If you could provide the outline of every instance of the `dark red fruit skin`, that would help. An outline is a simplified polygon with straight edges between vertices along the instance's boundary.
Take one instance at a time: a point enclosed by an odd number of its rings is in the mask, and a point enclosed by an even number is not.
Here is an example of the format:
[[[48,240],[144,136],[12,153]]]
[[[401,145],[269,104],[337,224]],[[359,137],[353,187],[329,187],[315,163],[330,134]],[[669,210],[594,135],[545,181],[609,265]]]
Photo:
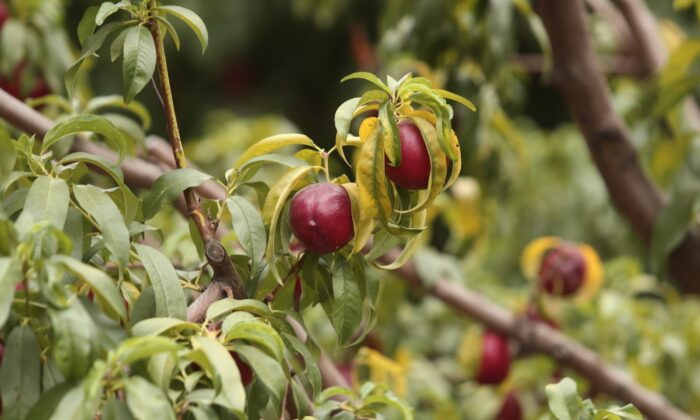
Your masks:
[[[428,188],[431,169],[430,157],[424,140],[420,131],[416,125],[409,121],[401,121],[398,125],[401,144],[401,161],[398,166],[392,166],[388,158],[385,158],[385,168],[386,176],[399,187],[410,190],[419,190]]]
[[[0,29],[3,29],[2,28],[8,19],[9,17],[9,11],[7,6],[5,2],[1,0],[0,1]]]
[[[572,245],[566,244],[562,244],[552,249],[545,255],[540,266],[539,275],[539,287],[551,295],[568,296],[578,291],[584,281],[586,273],[586,262],[584,257],[578,248]]]
[[[242,382],[244,386],[249,385],[253,380],[253,372],[249,365],[240,358],[235,352],[230,352],[239,370]]]
[[[510,353],[507,338],[501,335],[491,331],[486,331],[483,336],[482,345],[482,354],[478,372],[476,378],[477,382],[483,385],[490,384],[499,384],[506,378],[509,372],[510,364]]]
[[[338,250],[348,243],[353,237],[354,233],[350,198],[345,189],[339,185],[327,183],[311,184],[297,192],[291,201],[290,210],[290,225],[294,234],[307,250],[320,254],[327,254]]]
[[[500,409],[494,420],[523,420],[523,412],[522,407],[518,398],[516,394],[512,391],[507,393],[504,399]]]

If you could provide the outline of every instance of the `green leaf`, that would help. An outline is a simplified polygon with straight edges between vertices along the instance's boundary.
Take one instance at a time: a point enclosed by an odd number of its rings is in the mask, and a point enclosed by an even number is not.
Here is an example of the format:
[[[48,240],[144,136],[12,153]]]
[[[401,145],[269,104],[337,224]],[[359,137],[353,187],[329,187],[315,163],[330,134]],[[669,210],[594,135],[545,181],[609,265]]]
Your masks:
[[[144,221],[152,218],[162,207],[164,203],[173,201],[176,197],[186,189],[200,185],[211,178],[211,176],[189,168],[183,168],[168,172],[160,176],[154,183],[150,191],[144,198],[142,207],[143,211]]]
[[[383,222],[387,222],[391,216],[392,208],[388,195],[386,184],[384,151],[383,144],[380,134],[380,130],[376,127],[362,146],[356,168],[356,182],[358,185],[358,197],[361,208],[369,213],[373,217],[377,214]]]
[[[407,403],[392,395],[380,395],[375,394],[369,396],[363,400],[364,407],[385,406],[392,407],[401,413],[401,418],[407,420],[413,420],[414,418],[413,411]]]
[[[100,116],[89,114],[84,114],[69,118],[55,125],[44,137],[42,145],[42,153],[58,141],[67,136],[83,132],[93,132],[103,136],[112,143],[119,153],[119,158],[118,163],[122,162],[124,158],[126,149],[126,140],[121,132],[110,122],[106,119]]]
[[[401,142],[396,117],[389,101],[386,101],[379,109],[379,120],[381,124],[384,147],[384,152],[393,166],[398,166],[401,162]]]
[[[77,185],[73,187],[73,192],[79,205],[93,218],[101,230],[106,247],[114,256],[121,267],[125,267],[129,259],[129,249],[130,239],[128,230],[124,222],[124,219],[116,205],[102,189],[91,185]]]
[[[148,246],[139,244],[133,244],[136,250],[140,259],[144,266],[154,290],[156,302],[156,317],[169,317],[173,318],[186,319],[186,301],[185,296],[174,268],[168,258],[158,251]]]
[[[11,310],[12,303],[15,293],[15,285],[20,282],[22,278],[21,266],[18,260],[10,257],[0,257],[0,328],[2,328],[7,320]]]
[[[117,4],[110,2],[103,2],[100,6],[95,16],[95,24],[100,27],[108,17],[120,10],[121,3]]]
[[[235,345],[235,350],[252,369],[255,372],[256,376],[274,396],[279,404],[284,397],[288,383],[286,375],[280,362],[272,358],[258,348],[241,344]]]
[[[12,420],[17,419],[24,419],[31,408],[39,398],[41,391],[41,372],[39,343],[33,330],[28,326],[18,326],[12,330],[5,342],[3,362],[0,368],[0,394],[3,403],[4,419]]]
[[[104,406],[101,420],[133,420],[134,418],[129,409],[127,404],[123,401],[113,398],[107,400]]]
[[[89,6],[86,10],[78,25],[77,32],[79,41],[82,46],[87,38],[92,35],[96,27],[96,23],[95,22],[98,11],[101,8],[98,6]]]
[[[160,335],[176,335],[186,331],[188,332],[195,333],[200,331],[201,327],[197,324],[173,318],[149,318],[135,324],[132,328],[132,334],[135,336],[144,336],[149,335],[153,336]]]
[[[314,396],[316,394],[322,389],[322,379],[317,360],[314,358],[306,344],[300,340],[297,336],[287,333],[283,333],[282,336],[286,343],[297,353],[302,356],[305,368],[304,372],[306,377],[311,385]]]
[[[336,149],[343,160],[349,165],[343,151],[343,146],[347,139],[353,117],[354,112],[360,102],[360,98],[352,98],[340,105],[336,111],[334,119],[336,131]]]
[[[181,20],[192,29],[199,40],[202,47],[202,51],[205,51],[208,45],[208,31],[202,19],[194,12],[184,7],[171,5],[167,6],[161,6],[157,8],[158,11],[162,11],[166,13],[174,16]]]
[[[109,313],[117,316],[121,319],[126,319],[127,314],[122,295],[115,283],[107,274],[98,269],[67,256],[59,255],[55,255],[50,259],[54,263],[59,264],[82,281],[88,284],[97,297],[99,302],[104,302],[107,308]]]
[[[230,298],[226,298],[215,302],[210,305],[207,310],[206,319],[208,321],[216,320],[232,312],[239,311],[243,311],[252,313],[262,317],[266,317],[270,315],[270,308],[259,300],[251,299],[247,299],[239,300]]]
[[[107,96],[102,96],[91,99],[86,105],[85,112],[93,113],[106,108],[113,108],[127,111],[137,116],[141,121],[143,128],[147,130],[151,127],[152,121],[151,116],[147,108],[139,102],[133,101],[129,103],[124,102],[123,97],[119,95],[109,95]]]
[[[56,418],[55,414],[60,403],[73,388],[73,384],[69,382],[65,382],[47,389],[41,396],[41,397],[28,413],[26,419],[51,419]],[[74,417],[63,417],[66,418],[76,418]]]
[[[134,376],[124,379],[124,386],[126,393],[126,399],[129,409],[136,419],[141,420],[166,419],[175,420],[175,413],[167,396],[161,389],[143,378],[138,376]]]
[[[120,188],[127,188],[124,183],[123,174],[119,166],[100,156],[99,156],[84,152],[74,152],[63,157],[58,163],[65,165],[75,162],[83,162],[90,165],[97,166],[114,180]]]
[[[278,135],[267,137],[257,142],[248,148],[240,157],[236,162],[235,167],[239,168],[248,161],[253,158],[267,154],[271,152],[287,146],[297,145],[313,147],[316,147],[313,141],[307,136],[302,134],[281,134]]]
[[[34,223],[46,220],[50,222],[59,229],[62,229],[66,221],[70,199],[70,194],[66,182],[59,178],[52,178],[45,176],[38,176],[33,183],[25,200],[22,216],[30,217]]]
[[[346,183],[341,185],[347,192],[350,198],[354,232],[354,241],[352,253],[354,254],[362,251],[373,232],[374,226],[373,212],[362,207],[360,201],[358,187],[356,183]]]
[[[241,245],[251,259],[251,272],[255,274],[259,265],[263,260],[267,243],[267,233],[259,210],[247,200],[239,196],[232,196],[227,199],[227,207],[231,215],[234,230]]]
[[[13,171],[16,159],[16,152],[13,145],[13,140],[8,137],[6,137],[4,133],[0,135],[0,180],[4,181],[0,182],[0,187],[7,188],[10,184],[5,181],[7,178]]]
[[[128,25],[127,23],[113,22],[104,25],[93,34],[87,36],[82,44],[83,46],[80,57],[68,70],[65,75],[65,82],[68,94],[70,95],[74,92],[78,73],[84,60],[96,53],[110,34]],[[86,24],[83,26],[79,27],[79,35],[90,33],[94,30],[94,23],[91,28]],[[91,13],[89,9],[83,19]],[[82,26],[84,20],[80,22]]]
[[[477,109],[475,105],[469,100],[461,96],[445,90],[439,89],[433,89],[433,91],[445,99],[449,99],[457,102],[463,105],[472,111],[476,111]]]
[[[110,59],[113,64],[122,54],[124,47],[125,39],[128,31],[121,31],[113,40],[110,46]],[[119,97],[124,102],[123,96],[119,96]]]
[[[156,16],[157,19],[160,25],[164,27],[166,31],[172,38],[176,48],[179,52],[181,42],[178,33],[174,27],[166,17],[162,16]]]
[[[576,420],[580,418],[579,415],[584,409],[583,403],[580,397],[578,396],[576,383],[571,378],[565,378],[556,384],[550,384],[545,387],[545,392],[548,399],[548,406],[551,413],[557,420]]]
[[[53,329],[52,355],[57,367],[66,378],[77,379],[84,377],[96,357],[96,350],[93,344],[93,326],[83,306],[78,302],[62,310],[53,310],[49,312]]]
[[[349,80],[358,79],[363,79],[368,81],[387,93],[391,98],[392,94],[391,89],[378,78],[378,77],[371,73],[365,72],[355,72],[341,79],[341,83]]]
[[[207,361],[210,369],[205,369],[219,391],[216,398],[215,402],[232,411],[241,413],[245,410],[246,396],[238,368],[233,358],[225,347],[216,340],[210,337],[199,336],[192,338],[193,348],[201,350]]]
[[[163,352],[176,352],[182,348],[174,341],[169,338],[158,336],[140,336],[130,338],[122,342],[119,347],[115,352],[115,356],[119,362],[125,365],[130,365],[141,360]]]
[[[239,322],[233,325],[226,333],[226,341],[241,340],[245,340],[262,348],[268,354],[273,357],[278,361],[282,361],[284,354],[284,344],[281,338],[274,328],[262,322],[256,320],[250,321]]]
[[[405,264],[415,252],[421,244],[424,237],[427,231],[422,231],[410,239],[409,239],[396,260],[389,264],[383,265],[376,265],[380,268],[386,270],[394,270],[399,268]],[[417,225],[424,225],[427,217],[427,210],[423,210],[411,216],[412,217]]]
[[[332,275],[332,283],[334,298],[330,315],[332,323],[338,335],[339,341],[344,344],[348,342],[359,327],[362,320],[363,299],[361,291],[351,267],[342,259],[337,259],[333,268]]]
[[[152,77],[155,70],[156,62],[156,52],[153,37],[149,30],[145,27],[140,25],[126,29],[127,34],[124,41],[123,50],[124,57],[123,62],[124,96],[124,101],[129,104],[137,94],[148,84]]]

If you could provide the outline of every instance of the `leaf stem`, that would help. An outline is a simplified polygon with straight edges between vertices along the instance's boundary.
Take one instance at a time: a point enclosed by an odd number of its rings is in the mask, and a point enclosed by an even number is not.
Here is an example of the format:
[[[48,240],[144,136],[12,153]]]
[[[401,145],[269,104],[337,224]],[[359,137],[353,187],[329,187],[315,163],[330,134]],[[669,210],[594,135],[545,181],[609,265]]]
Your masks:
[[[230,285],[234,295],[238,299],[246,298],[245,286],[235,269],[226,250],[216,238],[215,233],[216,228],[202,209],[198,196],[193,188],[187,188],[184,193],[189,215],[194,223],[205,246],[205,254],[209,263],[214,271],[214,280],[226,282]],[[156,66],[160,83],[160,91],[167,124],[168,134],[177,169],[188,167],[183,147],[177,119],[169,76],[161,26],[155,17],[157,4],[157,0],[149,0],[149,8],[151,16],[149,27],[154,40],[156,52]]]

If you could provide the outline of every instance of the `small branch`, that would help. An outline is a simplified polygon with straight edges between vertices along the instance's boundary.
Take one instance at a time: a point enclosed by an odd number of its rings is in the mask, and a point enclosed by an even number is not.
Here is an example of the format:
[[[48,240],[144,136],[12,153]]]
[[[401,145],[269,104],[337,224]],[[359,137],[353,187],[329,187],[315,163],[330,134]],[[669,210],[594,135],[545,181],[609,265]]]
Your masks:
[[[205,246],[205,255],[214,272],[214,281],[221,281],[227,283],[233,291],[234,296],[238,299],[243,299],[247,297],[244,284],[235,269],[226,250],[216,237],[215,233],[216,229],[209,218],[204,212],[200,204],[199,198],[194,188],[187,188],[184,192],[189,216],[194,223]],[[177,169],[187,168],[187,162],[181,140],[170,82],[161,26],[157,21],[153,20],[149,26],[154,40],[156,52],[156,67],[159,77],[162,97],[170,142]],[[156,0],[150,0],[149,7],[153,14],[157,4]]]
[[[524,317],[519,317],[507,310],[493,303],[483,295],[470,291],[455,283],[440,278],[426,285],[418,275],[411,262],[396,270],[411,286],[421,285],[425,291],[461,313],[473,318],[488,328],[508,336],[517,341],[526,352],[546,354],[562,364],[574,369],[589,380],[591,384],[598,390],[627,403],[632,403],[647,417],[652,420],[691,420],[691,417],[672,405],[661,395],[651,391],[634,382],[622,371],[606,364],[598,354],[569,338],[562,333],[543,324],[531,322]],[[394,250],[379,259],[387,263],[397,258],[399,250]]]
[[[608,87],[592,47],[586,21],[585,11],[581,0],[565,2],[557,0],[539,0],[536,7],[550,39],[554,62],[553,80],[565,98],[574,120],[579,127],[586,141],[592,157],[604,181],[614,206],[630,223],[635,231],[646,244],[651,244],[655,221],[665,205],[665,200],[658,188],[643,171],[626,127],[621,119],[613,110]],[[686,292],[700,293],[700,238],[690,233],[669,260],[669,270],[681,283]]]

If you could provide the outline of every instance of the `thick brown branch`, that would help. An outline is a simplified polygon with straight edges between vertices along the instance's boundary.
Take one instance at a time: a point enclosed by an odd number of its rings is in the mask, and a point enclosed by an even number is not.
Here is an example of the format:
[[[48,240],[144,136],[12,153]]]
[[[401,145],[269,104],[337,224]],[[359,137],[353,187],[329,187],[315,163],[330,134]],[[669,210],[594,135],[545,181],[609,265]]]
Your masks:
[[[592,157],[605,183],[614,206],[629,222],[645,243],[651,242],[655,221],[665,204],[662,194],[643,171],[626,127],[620,117],[614,113],[610,99],[609,90],[592,47],[586,21],[585,11],[581,0],[564,1],[556,0],[540,0],[537,4],[537,10],[549,35],[554,61],[553,80],[564,96],[573,117],[585,138]],[[689,235],[670,260],[669,268],[687,292],[700,292],[700,240]],[[682,260],[674,256],[682,253]]]
[[[488,328],[510,337],[518,342],[524,351],[545,354],[580,373],[598,390],[627,403],[632,403],[647,417],[652,420],[691,420],[689,416],[670,404],[664,397],[641,386],[633,381],[622,371],[606,364],[596,353],[564,335],[564,334],[541,323],[534,323],[495,304],[483,295],[470,291],[455,283],[440,278],[425,285],[410,262],[396,271],[413,286],[423,285],[425,291],[444,302],[456,310],[478,321]],[[393,261],[397,256],[398,251],[394,251],[381,258],[387,262]]]

